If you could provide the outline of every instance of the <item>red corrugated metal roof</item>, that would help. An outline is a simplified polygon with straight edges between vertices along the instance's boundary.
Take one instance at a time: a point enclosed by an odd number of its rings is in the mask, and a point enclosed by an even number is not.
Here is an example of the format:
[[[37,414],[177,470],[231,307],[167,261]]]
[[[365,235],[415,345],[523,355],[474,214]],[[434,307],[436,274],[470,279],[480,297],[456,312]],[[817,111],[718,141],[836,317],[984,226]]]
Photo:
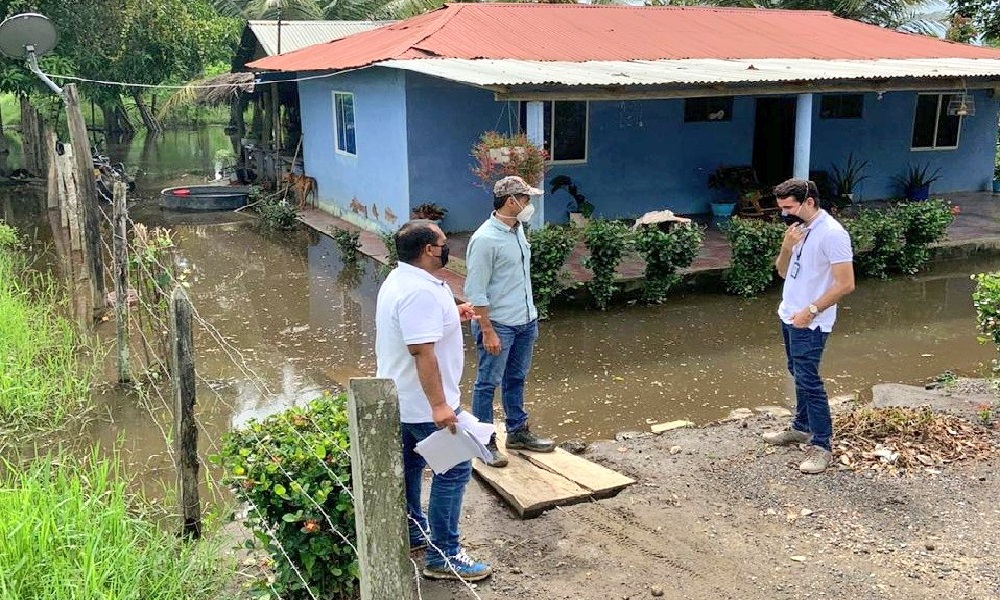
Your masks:
[[[287,71],[341,70],[361,67],[384,60],[438,57],[473,59],[483,58],[546,61],[613,61],[704,58],[728,59],[749,58],[808,58],[819,59],[1000,58],[1000,51],[944,41],[921,35],[903,33],[832,16],[829,12],[701,7],[656,7],[561,4],[507,4],[473,3],[447,5],[440,9],[381,28],[285,54],[264,58],[249,64],[253,69]]]

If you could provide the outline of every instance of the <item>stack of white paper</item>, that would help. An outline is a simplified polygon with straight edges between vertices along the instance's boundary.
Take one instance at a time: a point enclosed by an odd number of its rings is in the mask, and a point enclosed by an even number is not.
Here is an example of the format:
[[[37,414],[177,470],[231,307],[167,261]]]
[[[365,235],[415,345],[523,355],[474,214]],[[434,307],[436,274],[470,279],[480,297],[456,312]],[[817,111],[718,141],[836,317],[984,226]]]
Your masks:
[[[475,458],[488,462],[492,457],[490,451],[485,447],[496,428],[490,424],[481,423],[468,412],[460,412],[455,434],[446,428],[432,434],[417,444],[414,450],[423,457],[434,472],[440,474],[460,463]]]

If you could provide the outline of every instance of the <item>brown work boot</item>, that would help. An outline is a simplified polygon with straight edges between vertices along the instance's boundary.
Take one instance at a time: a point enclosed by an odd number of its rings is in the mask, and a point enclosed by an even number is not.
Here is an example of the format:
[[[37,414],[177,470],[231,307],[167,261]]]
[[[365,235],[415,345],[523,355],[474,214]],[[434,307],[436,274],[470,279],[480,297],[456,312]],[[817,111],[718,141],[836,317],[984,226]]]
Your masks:
[[[554,451],[555,447],[555,443],[552,439],[541,438],[532,433],[527,427],[523,429],[508,433],[506,444],[507,449],[523,449],[532,451],[545,453]]]

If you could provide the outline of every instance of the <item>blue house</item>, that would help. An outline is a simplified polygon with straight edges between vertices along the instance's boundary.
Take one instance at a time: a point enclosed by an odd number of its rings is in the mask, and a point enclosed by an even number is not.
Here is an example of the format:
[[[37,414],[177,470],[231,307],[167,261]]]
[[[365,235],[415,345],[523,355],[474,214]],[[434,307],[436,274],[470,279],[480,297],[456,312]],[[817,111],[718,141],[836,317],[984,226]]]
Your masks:
[[[604,217],[634,216],[666,208],[681,214],[705,213],[720,193],[707,187],[708,176],[720,166],[752,166],[762,186],[845,165],[849,155],[868,162],[865,179],[855,190],[855,200],[901,196],[898,180],[912,165],[941,171],[932,193],[988,190],[993,174],[1000,107],[1000,51],[883,29],[820,12],[694,7],[651,7],[562,4],[469,4],[453,5],[368,32],[253,62],[250,68],[298,78],[306,172],[318,181],[320,208],[372,229],[393,230],[407,220],[411,206],[433,201],[449,209],[442,226],[449,231],[473,230],[491,210],[491,195],[472,174],[471,149],[484,131],[522,132],[551,153],[546,179],[568,174]],[[538,221],[565,222],[570,196],[562,190],[538,200]]]

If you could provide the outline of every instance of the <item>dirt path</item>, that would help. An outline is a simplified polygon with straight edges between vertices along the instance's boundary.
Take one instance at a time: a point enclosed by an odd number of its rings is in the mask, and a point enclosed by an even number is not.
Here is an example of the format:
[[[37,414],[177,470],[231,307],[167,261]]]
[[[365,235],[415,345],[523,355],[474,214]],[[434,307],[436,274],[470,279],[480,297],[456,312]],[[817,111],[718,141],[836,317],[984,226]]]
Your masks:
[[[493,493],[477,483],[470,485],[462,528],[469,552],[492,563],[497,573],[474,589],[482,599],[637,599],[642,598],[767,600],[809,598],[876,599],[1000,599],[1000,487],[997,475],[998,457],[949,465],[936,474],[921,473],[911,477],[869,476],[856,472],[834,470],[819,476],[804,476],[796,469],[803,456],[798,448],[767,449],[759,438],[760,433],[781,423],[767,417],[592,445],[587,457],[637,479],[638,483],[612,499],[553,510],[534,520],[519,521]],[[425,600],[475,597],[459,583],[424,582],[420,592]]]

